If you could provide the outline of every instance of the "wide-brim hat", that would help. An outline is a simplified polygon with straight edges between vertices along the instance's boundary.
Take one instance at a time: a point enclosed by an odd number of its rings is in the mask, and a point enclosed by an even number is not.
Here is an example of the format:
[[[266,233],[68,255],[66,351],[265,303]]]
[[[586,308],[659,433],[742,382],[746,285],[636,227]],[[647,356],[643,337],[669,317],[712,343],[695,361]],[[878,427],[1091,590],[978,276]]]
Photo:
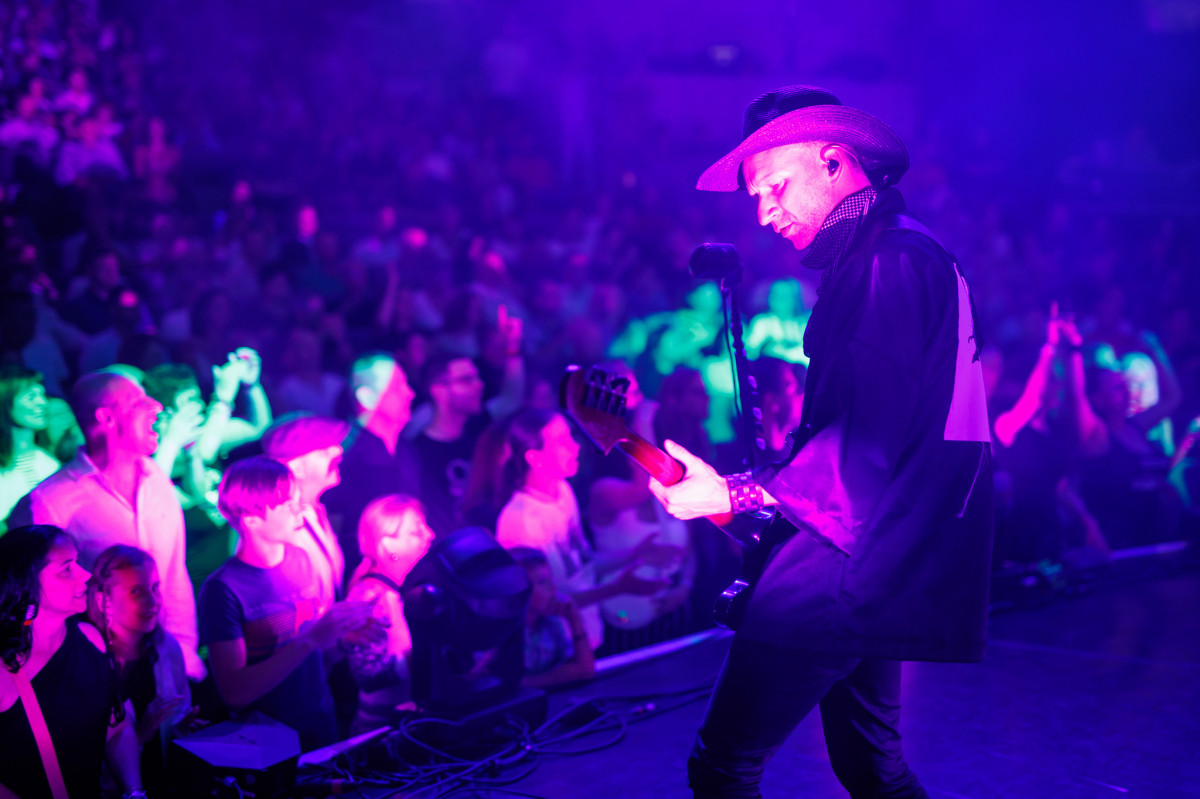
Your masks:
[[[854,152],[872,184],[879,188],[895,184],[908,169],[909,157],[904,143],[892,129],[879,119],[863,111],[843,105],[835,95],[821,88],[805,86],[787,86],[764,94],[752,101],[745,110],[742,143],[704,171],[697,182],[697,189],[708,191],[734,191],[745,187],[741,164],[750,156],[783,145],[815,141],[826,141],[847,146]]]

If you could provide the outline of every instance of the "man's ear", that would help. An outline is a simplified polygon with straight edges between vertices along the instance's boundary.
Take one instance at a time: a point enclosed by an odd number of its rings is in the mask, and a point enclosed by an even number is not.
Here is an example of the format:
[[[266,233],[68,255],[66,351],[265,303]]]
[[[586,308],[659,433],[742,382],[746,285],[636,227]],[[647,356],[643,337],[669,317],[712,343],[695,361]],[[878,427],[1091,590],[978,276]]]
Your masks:
[[[832,178],[837,176],[841,171],[852,166],[861,168],[855,155],[848,147],[840,144],[827,144],[820,149],[820,158],[825,169]]]
[[[115,425],[116,417],[112,409],[105,407],[98,407],[95,412],[96,429],[109,429]]]

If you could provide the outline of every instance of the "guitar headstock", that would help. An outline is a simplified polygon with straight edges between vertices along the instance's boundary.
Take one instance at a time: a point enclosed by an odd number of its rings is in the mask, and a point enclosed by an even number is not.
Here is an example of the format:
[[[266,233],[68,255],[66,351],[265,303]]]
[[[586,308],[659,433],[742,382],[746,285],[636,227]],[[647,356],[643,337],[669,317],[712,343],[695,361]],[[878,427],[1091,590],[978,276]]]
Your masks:
[[[594,366],[585,368],[572,364],[565,371],[560,384],[560,403],[563,410],[593,442],[602,451],[607,454],[619,443],[629,438],[631,434],[625,416],[627,407],[626,392],[631,384],[629,380]]]

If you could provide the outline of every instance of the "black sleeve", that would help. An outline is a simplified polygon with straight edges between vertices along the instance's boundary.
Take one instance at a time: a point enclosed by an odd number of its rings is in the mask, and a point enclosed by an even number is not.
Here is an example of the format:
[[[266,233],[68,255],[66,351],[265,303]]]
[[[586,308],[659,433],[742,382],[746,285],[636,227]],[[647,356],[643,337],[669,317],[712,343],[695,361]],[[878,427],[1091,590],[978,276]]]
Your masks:
[[[812,530],[849,555],[862,525],[871,513],[895,469],[913,429],[913,419],[921,397],[928,334],[945,314],[953,311],[952,266],[920,244],[915,234],[900,234],[881,241],[860,282],[860,307],[848,310],[859,316],[850,338],[827,367],[822,389],[842,411],[833,421],[816,432],[788,464],[761,469],[756,477],[779,502],[779,511],[796,526]]]

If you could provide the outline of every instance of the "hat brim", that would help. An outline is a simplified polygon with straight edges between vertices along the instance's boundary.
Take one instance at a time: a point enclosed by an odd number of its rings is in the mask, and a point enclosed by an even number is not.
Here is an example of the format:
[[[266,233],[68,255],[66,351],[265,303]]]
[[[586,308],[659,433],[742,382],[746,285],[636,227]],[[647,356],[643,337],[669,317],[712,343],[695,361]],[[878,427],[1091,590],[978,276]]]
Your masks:
[[[872,182],[882,186],[895,184],[908,168],[909,159],[906,147],[897,134],[881,120],[860,110],[840,105],[814,105],[788,112],[767,123],[747,137],[733,150],[706,169],[698,180],[696,188],[705,191],[735,191],[742,187],[739,182],[739,173],[743,161],[750,156],[779,146],[812,141],[827,141],[848,146],[855,152]]]

